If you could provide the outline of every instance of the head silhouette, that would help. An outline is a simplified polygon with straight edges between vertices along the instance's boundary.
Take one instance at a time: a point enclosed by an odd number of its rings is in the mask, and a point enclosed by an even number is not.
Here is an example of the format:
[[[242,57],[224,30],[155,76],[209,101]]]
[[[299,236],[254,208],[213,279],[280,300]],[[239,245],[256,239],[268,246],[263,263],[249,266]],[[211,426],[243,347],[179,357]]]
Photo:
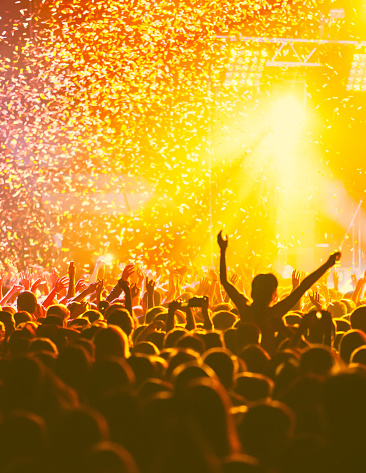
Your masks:
[[[116,356],[126,358],[129,356],[129,346],[128,339],[126,334],[119,326],[110,325],[106,328],[102,328],[98,330],[94,337],[95,351],[95,355],[97,360],[110,356]]]
[[[101,442],[94,445],[85,455],[82,465],[82,470],[91,473],[99,473],[103,471],[107,471],[111,473],[138,473],[139,470],[131,454],[122,446],[111,442]]]
[[[206,377],[193,379],[185,385],[185,386],[176,396],[179,415],[185,420],[191,421],[191,425],[195,425],[204,433],[204,437],[208,440],[210,445],[217,456],[222,458],[233,453],[237,452],[239,448],[237,435],[234,423],[234,419],[230,411],[231,404],[229,396],[226,390],[218,380]]]
[[[238,373],[239,369],[239,363],[236,357],[229,350],[222,348],[214,348],[205,352],[202,358],[202,361],[213,369],[217,375],[222,385],[227,389],[231,389],[233,382],[234,376]]]
[[[119,308],[108,312],[107,321],[108,325],[114,325],[119,327],[129,336],[133,330],[134,324],[132,317],[126,309],[121,309]]]
[[[18,295],[17,302],[17,311],[25,311],[29,313],[29,314],[33,314],[36,312],[37,306],[37,300],[35,295],[30,291],[23,291]]]
[[[353,329],[343,334],[343,335],[340,341],[339,351],[342,359],[345,363],[349,363],[352,353],[356,349],[361,346],[366,344],[366,334],[361,330]]]
[[[352,328],[353,329],[358,329],[364,331],[366,334],[366,306],[360,306],[352,312],[350,316],[350,320]]]
[[[275,275],[269,273],[267,274],[259,274],[255,276],[252,282],[252,289],[251,296],[254,303],[261,305],[268,306],[276,298],[277,294],[278,281]]]

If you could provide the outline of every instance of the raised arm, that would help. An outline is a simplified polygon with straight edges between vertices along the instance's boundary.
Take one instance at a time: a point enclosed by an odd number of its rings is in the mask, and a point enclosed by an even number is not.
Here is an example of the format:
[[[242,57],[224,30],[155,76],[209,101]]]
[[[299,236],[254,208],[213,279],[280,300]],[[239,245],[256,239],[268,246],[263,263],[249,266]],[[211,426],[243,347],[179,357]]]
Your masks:
[[[106,298],[106,301],[111,302],[119,297],[123,289],[122,284],[123,286],[123,281],[128,281],[128,278],[133,274],[134,270],[134,265],[131,263],[126,265],[122,273],[121,277]]]
[[[68,292],[66,296],[67,299],[71,299],[71,298],[75,297],[75,268],[74,263],[72,260],[69,264],[68,271],[69,279]]]
[[[238,290],[233,284],[229,282],[227,277],[226,256],[226,252],[228,245],[228,236],[225,240],[222,235],[222,231],[220,231],[217,237],[217,241],[220,248],[220,281],[229,297],[234,303],[237,307],[243,303],[249,302],[245,295]]]
[[[68,286],[68,279],[65,275],[64,277],[58,278],[53,288],[50,292],[46,299],[44,300],[42,305],[46,310],[53,302],[53,301],[58,294],[64,289]]]
[[[358,304],[359,301],[364,287],[366,283],[366,272],[365,270],[364,276],[360,278],[357,282],[351,299],[356,304]]]
[[[189,331],[194,330],[196,327],[195,320],[192,313],[191,307],[188,301],[188,305],[180,308],[185,312],[186,316],[186,324],[185,328]]]
[[[210,289],[210,294],[211,292],[212,296],[211,302],[217,304],[222,303],[223,301],[221,293],[220,282],[219,284],[218,276],[214,269],[210,269],[209,274],[210,277],[212,281]]]
[[[155,281],[146,277],[145,281],[145,285],[147,294],[147,309],[153,308],[154,306],[154,295]]]
[[[312,343],[319,343],[324,344],[330,347],[332,343],[332,336],[334,333],[334,326],[330,312],[326,311],[321,311],[315,310],[305,314],[303,316],[299,326],[290,340],[289,345],[291,348],[295,348],[301,340],[307,344]],[[305,339],[305,333],[308,332],[308,337]]]
[[[85,297],[89,296],[95,292],[100,284],[101,284],[101,281],[97,281],[90,284],[81,292],[75,296],[75,297],[68,301],[68,303],[75,302],[82,302]]]
[[[134,317],[132,307],[132,303],[131,292],[130,287],[127,281],[123,279],[119,279],[119,284],[122,290],[125,294],[125,307],[132,317]]]
[[[18,285],[14,284],[1,300],[0,302],[0,306],[3,307],[4,307],[9,299],[16,294],[17,294],[21,291],[25,289],[24,288],[22,285]]]
[[[89,280],[89,284],[96,282],[98,278],[98,270],[104,266],[104,260],[103,256],[99,256],[97,260],[92,274]]]
[[[303,296],[305,292],[311,288],[324,274],[340,260],[341,256],[341,252],[336,252],[330,255],[326,263],[325,263],[316,270],[307,276],[293,292],[283,300],[279,302],[273,307],[274,311],[274,315],[281,317],[294,307],[299,299]]]
[[[201,311],[202,309],[202,314],[204,321],[204,329],[208,331],[213,330],[213,324],[212,319],[209,312],[209,302],[208,298],[203,298],[202,306]]]
[[[292,292],[298,288],[300,284],[301,279],[301,275],[300,271],[294,270],[293,269],[292,276]],[[296,303],[293,308],[293,310],[301,310],[301,298],[299,298],[299,299]]]
[[[181,305],[179,301],[174,300],[169,303],[168,308],[168,313],[166,327],[166,333],[174,329],[175,325],[175,314],[176,310],[180,309]]]

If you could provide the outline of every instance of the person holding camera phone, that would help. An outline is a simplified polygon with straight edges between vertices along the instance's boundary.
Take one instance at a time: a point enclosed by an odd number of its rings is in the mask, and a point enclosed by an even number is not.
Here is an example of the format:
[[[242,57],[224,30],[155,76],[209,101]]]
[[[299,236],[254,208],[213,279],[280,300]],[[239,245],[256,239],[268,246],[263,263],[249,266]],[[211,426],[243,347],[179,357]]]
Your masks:
[[[191,309],[194,308],[200,308],[202,314],[204,327],[203,328],[208,331],[213,329],[213,325],[211,317],[208,310],[209,306],[209,298],[206,296],[195,296],[191,298],[185,303],[180,302],[182,301],[176,300],[172,301],[169,305],[168,316],[167,321],[166,332],[168,332],[174,328],[174,317],[175,311],[180,309],[184,311],[186,315],[187,322],[186,327],[187,330],[194,330],[196,327],[195,319],[193,316]]]

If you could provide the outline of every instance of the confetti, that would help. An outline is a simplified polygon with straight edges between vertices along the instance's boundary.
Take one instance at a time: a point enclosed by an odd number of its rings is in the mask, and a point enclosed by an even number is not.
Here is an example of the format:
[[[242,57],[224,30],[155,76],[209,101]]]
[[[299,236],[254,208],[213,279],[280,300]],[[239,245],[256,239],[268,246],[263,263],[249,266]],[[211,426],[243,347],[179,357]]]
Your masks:
[[[253,236],[253,255],[260,254],[261,236],[268,231],[273,195],[284,191],[272,186],[267,162],[258,163],[260,135],[251,124],[254,112],[260,122],[265,113],[260,106],[261,91],[255,89],[261,79],[263,91],[272,80],[263,69],[265,60],[274,52],[273,45],[243,44],[218,39],[217,35],[280,36],[319,35],[320,7],[327,2],[280,2],[225,0],[195,0],[178,2],[146,0],[44,1],[30,19],[28,10],[21,10],[19,18],[7,24],[3,35],[9,53],[1,65],[0,113],[3,126],[1,130],[1,230],[0,256],[9,255],[19,258],[29,253],[44,261],[53,258],[53,235],[62,231],[65,248],[88,249],[93,253],[100,252],[106,228],[113,236],[112,246],[122,259],[143,248],[152,260],[174,254],[174,258],[196,256],[195,245],[210,239],[211,221],[231,223],[233,232],[240,222],[239,234]],[[239,59],[250,55],[251,61],[241,61],[241,66],[250,68],[260,61],[260,74],[244,80],[229,81]],[[329,98],[339,116],[348,101],[332,94]],[[336,133],[332,122],[325,125],[324,135]],[[331,79],[338,71],[330,63],[327,70]],[[330,85],[326,82],[318,86],[318,95]],[[324,139],[323,147],[329,146],[329,139]],[[157,232],[161,245],[155,246]]]

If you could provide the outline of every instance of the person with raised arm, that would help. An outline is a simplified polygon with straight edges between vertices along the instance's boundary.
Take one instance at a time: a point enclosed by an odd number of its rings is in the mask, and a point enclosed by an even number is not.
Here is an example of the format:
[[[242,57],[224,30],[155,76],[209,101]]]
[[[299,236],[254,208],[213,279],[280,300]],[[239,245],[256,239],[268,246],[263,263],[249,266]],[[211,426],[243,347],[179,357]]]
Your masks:
[[[253,302],[250,304],[248,298],[231,283],[227,280],[226,257],[226,253],[228,245],[228,237],[224,238],[221,230],[217,237],[217,241],[220,248],[220,281],[230,298],[236,306],[239,312],[241,321],[254,323],[262,330],[262,346],[270,353],[274,353],[276,346],[275,333],[280,331],[284,326],[282,318],[288,311],[292,309],[303,295],[308,290],[331,268],[341,259],[341,252],[335,252],[329,256],[328,260],[316,270],[303,279],[303,281],[286,297],[277,303],[277,294],[278,280],[274,274],[259,274],[254,277],[251,287],[251,297]]]

